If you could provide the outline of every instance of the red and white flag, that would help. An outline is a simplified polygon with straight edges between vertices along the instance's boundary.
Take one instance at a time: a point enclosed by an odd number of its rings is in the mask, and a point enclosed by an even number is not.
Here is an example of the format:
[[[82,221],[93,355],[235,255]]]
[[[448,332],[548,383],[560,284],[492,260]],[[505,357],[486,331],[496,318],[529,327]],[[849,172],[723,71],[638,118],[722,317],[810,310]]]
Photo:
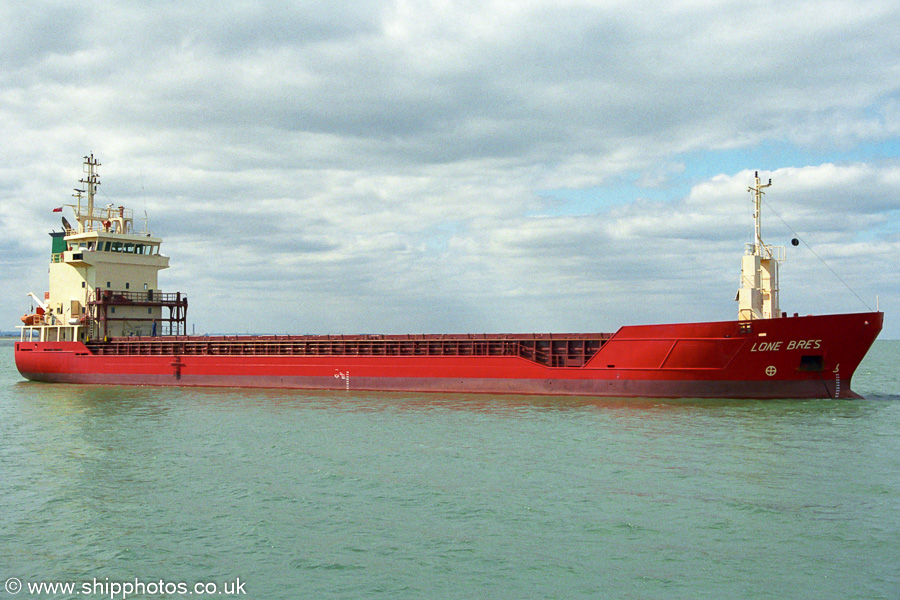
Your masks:
[[[62,212],[63,208],[64,207],[57,207],[52,210],[52,212]]]

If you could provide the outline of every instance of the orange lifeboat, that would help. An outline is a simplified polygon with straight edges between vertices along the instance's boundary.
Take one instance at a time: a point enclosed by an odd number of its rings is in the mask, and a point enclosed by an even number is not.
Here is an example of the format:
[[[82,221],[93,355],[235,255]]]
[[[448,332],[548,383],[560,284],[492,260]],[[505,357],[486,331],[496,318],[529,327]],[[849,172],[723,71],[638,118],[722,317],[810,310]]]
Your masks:
[[[41,325],[45,311],[43,307],[39,306],[34,314],[27,314],[21,317],[21,321],[27,326]]]
[[[42,315],[38,314],[32,314],[28,315],[21,316],[21,321],[27,326],[33,326],[41,324],[42,319]]]

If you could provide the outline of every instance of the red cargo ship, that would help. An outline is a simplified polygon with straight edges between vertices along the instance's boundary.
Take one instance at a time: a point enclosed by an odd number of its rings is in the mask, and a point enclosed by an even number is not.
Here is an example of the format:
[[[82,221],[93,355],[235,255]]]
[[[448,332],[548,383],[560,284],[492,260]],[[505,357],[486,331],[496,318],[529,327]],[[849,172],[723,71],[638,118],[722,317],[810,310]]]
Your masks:
[[[63,219],[64,232],[53,233],[49,288],[34,314],[25,315],[14,355],[22,376],[33,381],[96,384],[206,386],[643,397],[752,398],[857,398],[850,386],[854,372],[883,327],[883,312],[788,317],[778,306],[778,271],[785,249],[764,244],[760,235],[760,208],[764,187],[757,175],[753,188],[756,232],[743,257],[737,321],[626,326],[613,333],[554,334],[186,336],[187,297],[180,293],[162,293],[157,286],[157,271],[168,267],[168,258],[159,253],[161,239],[133,229],[133,212],[123,207],[94,208],[99,163],[91,156],[85,158],[84,190],[76,190],[75,226]]]

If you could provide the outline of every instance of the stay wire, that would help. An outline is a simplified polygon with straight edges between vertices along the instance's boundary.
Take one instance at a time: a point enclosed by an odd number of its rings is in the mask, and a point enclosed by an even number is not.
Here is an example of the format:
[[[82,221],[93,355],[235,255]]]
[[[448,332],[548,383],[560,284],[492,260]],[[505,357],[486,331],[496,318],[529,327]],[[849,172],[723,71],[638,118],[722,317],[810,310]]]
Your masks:
[[[768,210],[772,212],[782,223],[787,228],[791,231],[795,238],[802,242],[805,247],[845,286],[871,313],[873,309],[863,300],[825,260],[821,258],[809,244],[782,218],[778,212],[774,210],[772,206],[763,197],[763,202],[766,206]]]

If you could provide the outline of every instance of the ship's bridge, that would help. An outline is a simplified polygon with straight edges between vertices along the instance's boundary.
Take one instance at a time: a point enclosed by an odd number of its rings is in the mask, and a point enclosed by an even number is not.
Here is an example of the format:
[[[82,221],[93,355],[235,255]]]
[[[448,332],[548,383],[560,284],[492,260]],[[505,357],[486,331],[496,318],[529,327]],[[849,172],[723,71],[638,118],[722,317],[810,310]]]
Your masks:
[[[129,264],[142,264],[160,269],[168,267],[168,258],[160,254],[161,239],[148,235],[124,234],[91,231],[82,233],[53,232],[52,262],[92,264],[111,261]]]
[[[162,240],[147,231],[135,232],[133,225],[133,211],[122,206],[93,207],[99,179],[95,169],[100,164],[91,156],[85,158],[86,177],[80,181],[87,190],[76,190],[77,203],[68,205],[74,212],[75,222],[74,227],[64,216],[62,220],[63,230],[51,233],[52,242],[49,275],[49,288],[42,300],[34,295],[38,308],[35,313],[22,317],[29,335],[39,334],[42,341],[88,340],[96,337],[169,334],[185,333],[187,298],[181,294],[165,294],[158,288],[158,272],[169,267],[169,258],[159,253]]]

